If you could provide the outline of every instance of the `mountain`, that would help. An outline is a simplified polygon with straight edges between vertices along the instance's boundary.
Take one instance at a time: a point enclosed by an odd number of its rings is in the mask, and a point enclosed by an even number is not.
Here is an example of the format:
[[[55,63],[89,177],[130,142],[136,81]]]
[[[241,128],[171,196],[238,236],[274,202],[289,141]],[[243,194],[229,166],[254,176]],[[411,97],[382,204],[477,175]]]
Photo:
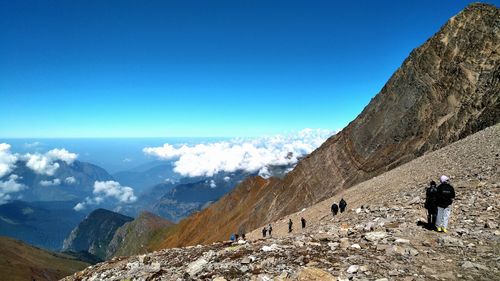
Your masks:
[[[105,259],[108,246],[114,235],[116,230],[124,224],[133,220],[133,218],[116,213],[105,209],[96,209],[87,216],[76,228],[72,230],[69,236],[64,240],[63,247],[63,251],[86,251],[91,254],[96,256],[101,259]]]
[[[79,161],[75,161],[71,164],[61,161],[57,161],[59,167],[55,172],[53,176],[41,175],[36,173],[31,169],[26,166],[26,161],[18,161],[15,168],[11,173],[19,176],[18,182],[23,184],[28,187],[19,193],[23,201],[77,201],[92,194],[94,182],[99,181],[113,180],[113,177],[107,173],[104,169],[95,165],[88,163]],[[6,180],[7,176],[2,179]]]
[[[113,174],[113,177],[122,184],[126,186],[130,186],[134,188],[137,193],[141,193],[145,191],[147,194],[147,189],[159,184],[167,182],[174,182],[179,180],[181,176],[173,171],[174,167],[172,162],[160,161],[153,161],[140,166],[130,170],[118,172]]]
[[[151,251],[152,250],[148,244],[150,241],[154,241],[155,236],[159,233],[166,230],[166,229],[174,224],[154,214],[147,212],[143,212],[134,220],[126,223],[117,229],[107,248],[106,257],[108,260],[114,256],[119,256],[139,254],[143,254]]]
[[[201,210],[210,204],[216,201],[224,195],[229,192],[245,178],[256,174],[243,171],[237,171],[233,173],[228,173],[222,172],[217,174],[212,177],[201,177],[184,179],[178,184],[173,187],[166,189],[162,183],[161,188],[166,190],[160,198],[155,200],[151,211],[169,220],[176,222],[188,216],[194,212]],[[155,188],[160,190],[160,185]]]
[[[177,222],[193,213],[201,210],[217,200],[230,191],[242,181],[248,177],[257,175],[257,172],[248,172],[243,170],[239,170],[234,172],[221,172],[211,177],[202,176],[196,177],[180,177],[177,175],[174,177],[169,177],[169,180],[144,189],[136,202],[125,206],[121,206],[120,212],[127,215],[134,216],[143,211],[148,211],[157,214],[170,221]],[[277,177],[283,177],[292,167],[291,165],[267,166],[270,175]],[[148,171],[159,168],[168,168],[163,165],[151,167],[152,163],[146,166]],[[144,173],[144,177],[149,176]]]
[[[75,226],[83,219],[84,213],[74,211],[73,208],[76,202],[72,201],[34,202],[13,201],[0,206],[0,235],[7,236],[24,241],[33,245],[53,250],[57,250],[61,249],[64,240]]]
[[[296,167],[282,179],[249,178],[220,200],[177,224],[159,247],[172,247],[205,243],[228,238],[231,233],[250,230],[311,205],[340,192],[356,184],[381,174],[422,155],[445,146],[500,121],[500,54],[498,48],[500,44],[500,33],[499,8],[484,4],[472,4],[451,19],[433,36],[421,46],[411,52],[409,56],[397,70],[378,94],[372,99],[359,116],[339,133],[327,140],[324,144],[298,163]]]
[[[247,234],[247,241],[234,242],[226,241],[192,247],[166,249],[143,255],[117,259],[99,264],[67,277],[63,281],[84,280],[97,280],[105,276],[110,280],[288,280],[292,281],[311,280],[492,280],[498,280],[500,273],[498,266],[498,244],[500,233],[498,222],[500,215],[500,174],[498,170],[500,162],[500,123],[438,150],[427,154],[381,175],[347,189],[340,194],[273,222],[273,236],[263,238],[259,228]],[[425,214],[423,207],[426,187],[431,179],[436,179],[443,173],[449,176],[457,194],[453,204],[448,233],[438,233],[425,228],[423,222]],[[330,211],[331,202],[338,202],[342,195],[348,202],[348,210],[332,218]],[[290,218],[294,223],[293,231],[288,234],[287,223]],[[301,216],[308,220],[305,229],[300,228]]]
[[[71,256],[63,254],[51,252],[37,248],[13,239],[5,237],[0,237],[0,270],[0,279],[12,281],[39,280],[58,280],[77,271],[81,270],[90,265],[89,264],[78,260]]]

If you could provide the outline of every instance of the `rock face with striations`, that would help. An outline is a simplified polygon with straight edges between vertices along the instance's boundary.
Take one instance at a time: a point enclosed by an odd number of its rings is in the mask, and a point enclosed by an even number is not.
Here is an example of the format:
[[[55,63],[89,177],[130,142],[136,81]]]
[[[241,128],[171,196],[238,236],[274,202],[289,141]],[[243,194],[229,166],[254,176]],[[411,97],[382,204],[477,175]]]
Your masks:
[[[97,209],[88,215],[70,234],[63,244],[63,251],[77,251],[75,252],[85,251],[98,257],[105,260],[106,256],[107,248],[117,229],[126,223],[131,221],[134,219],[105,209]]]
[[[170,247],[210,242],[227,238],[236,231],[249,231],[276,219],[318,202],[356,184],[385,172],[426,153],[437,149],[496,123],[500,120],[500,10],[494,6],[483,4],[472,4],[448,21],[437,33],[421,46],[413,51],[382,89],[357,118],[338,134],[330,138],[319,148],[304,159],[282,180],[272,178],[268,180],[256,177],[245,180],[229,194],[203,211],[193,215],[180,223],[162,243],[161,247]]]

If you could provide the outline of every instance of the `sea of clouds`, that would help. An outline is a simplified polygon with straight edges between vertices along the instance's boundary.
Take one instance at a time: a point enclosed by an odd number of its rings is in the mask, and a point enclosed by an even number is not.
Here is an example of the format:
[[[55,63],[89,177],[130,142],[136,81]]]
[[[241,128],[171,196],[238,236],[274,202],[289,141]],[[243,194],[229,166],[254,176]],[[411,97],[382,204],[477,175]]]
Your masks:
[[[258,172],[263,176],[268,176],[268,166],[292,165],[297,163],[298,159],[310,153],[318,147],[329,137],[336,133],[335,131],[320,129],[305,129],[295,133],[284,135],[277,135],[273,136],[247,139],[236,139],[225,141],[204,144],[190,145],[174,145],[167,143],[159,147],[147,147],[143,149],[144,153],[165,160],[170,160],[174,161],[174,171],[183,176],[192,177],[202,176],[211,177],[220,172],[234,172],[240,170],[251,172]]]

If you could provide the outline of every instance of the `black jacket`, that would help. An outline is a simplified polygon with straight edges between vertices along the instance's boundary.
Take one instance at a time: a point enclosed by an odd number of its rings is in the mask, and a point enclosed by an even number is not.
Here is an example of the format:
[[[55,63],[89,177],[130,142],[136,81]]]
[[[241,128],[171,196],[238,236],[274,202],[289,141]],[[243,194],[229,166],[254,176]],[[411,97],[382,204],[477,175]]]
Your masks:
[[[345,209],[347,205],[347,203],[344,199],[341,199],[340,203],[339,201],[339,205],[340,209]]]
[[[455,193],[454,189],[450,184],[446,183],[441,183],[437,188],[437,198],[436,203],[438,207],[445,208],[452,204],[453,200],[455,197]]]
[[[437,204],[437,187],[435,186],[429,186],[426,191],[426,195],[425,206],[426,209],[433,209],[437,207],[436,202]]]
[[[336,213],[337,211],[338,213],[339,208],[337,204],[333,204],[331,207],[331,211]]]

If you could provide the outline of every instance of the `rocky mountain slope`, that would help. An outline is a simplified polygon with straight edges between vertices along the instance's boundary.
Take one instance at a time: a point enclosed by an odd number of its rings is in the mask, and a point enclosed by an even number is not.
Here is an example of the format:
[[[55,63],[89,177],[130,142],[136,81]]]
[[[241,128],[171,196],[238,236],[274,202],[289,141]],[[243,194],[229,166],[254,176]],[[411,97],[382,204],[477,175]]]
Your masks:
[[[500,124],[488,128],[439,150],[427,154],[388,172],[352,187],[333,197],[274,222],[273,237],[262,239],[259,228],[247,235],[248,241],[236,242],[217,242],[210,245],[168,249],[144,255],[115,259],[88,268],[64,279],[69,280],[205,280],[376,280],[497,280],[500,275],[500,230],[498,226],[500,211]],[[438,233],[421,227],[426,215],[423,206],[426,186],[430,180],[435,180],[442,174],[448,175],[456,189],[457,197],[454,204],[448,233]],[[330,212],[330,205],[341,197],[348,201],[348,211],[333,217]],[[295,223],[292,233],[288,233],[286,223],[290,217]],[[307,218],[306,229],[300,229],[299,217]]]
[[[18,281],[33,280],[57,280],[71,274],[88,266],[89,264],[79,261],[72,257],[64,254],[55,253],[40,249],[10,238],[4,237],[0,237],[0,270],[0,280]]]
[[[203,211],[195,214],[180,223],[158,247],[173,247],[222,240],[237,231],[246,231],[316,203],[358,183],[381,174],[428,152],[435,150],[500,121],[500,10],[494,6],[483,4],[472,4],[452,18],[430,39],[412,52],[383,88],[358,117],[339,133],[329,139],[319,148],[304,159],[283,179],[272,178],[268,180],[256,177],[245,180],[229,194]]]
[[[88,215],[70,234],[67,239],[64,240],[63,247],[63,251],[85,251],[101,259],[105,259],[107,254],[107,248],[117,229],[126,223],[131,221],[134,219],[105,209],[97,209]]]
[[[144,212],[132,221],[126,223],[117,229],[106,250],[106,259],[116,256],[130,255],[143,254],[151,251],[152,249],[149,245],[150,241],[154,241],[156,235],[160,232],[164,231],[174,224],[158,216],[148,212]]]

